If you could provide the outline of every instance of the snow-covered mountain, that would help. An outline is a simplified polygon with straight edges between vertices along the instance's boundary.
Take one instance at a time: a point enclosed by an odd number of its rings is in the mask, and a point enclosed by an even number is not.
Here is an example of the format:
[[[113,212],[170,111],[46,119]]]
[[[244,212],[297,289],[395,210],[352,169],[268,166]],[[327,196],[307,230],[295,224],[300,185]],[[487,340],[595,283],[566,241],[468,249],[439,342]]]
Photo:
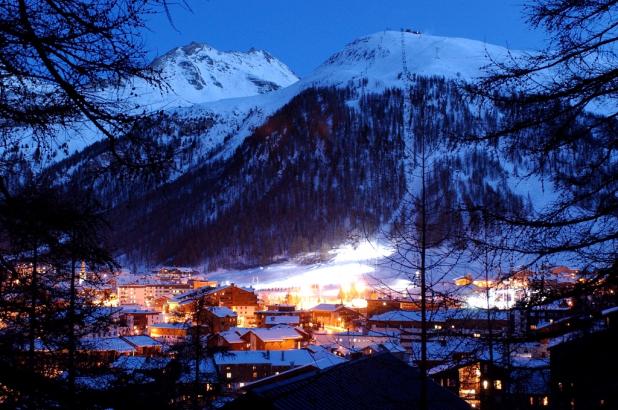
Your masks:
[[[500,61],[508,56],[510,50],[471,39],[442,37],[409,32],[385,31],[357,39],[332,56],[303,81],[308,84],[345,86],[351,81],[367,79],[369,89],[394,87],[402,87],[403,56],[405,58],[408,72],[423,76],[439,76],[450,79],[461,79],[470,80],[483,74],[481,69],[494,59]],[[514,51],[511,56],[519,56],[521,52]]]
[[[267,52],[233,53],[222,53],[207,46],[194,44],[173,50],[154,62],[155,66],[163,66],[172,90],[152,106],[158,107],[167,104],[167,111],[190,122],[197,118],[211,118],[211,126],[196,138],[193,152],[196,163],[179,160],[180,175],[197,164],[202,165],[205,158],[220,159],[232,155],[245,138],[269,117],[286,104],[295,96],[310,88],[331,87],[352,87],[363,93],[380,93],[390,88],[402,88],[405,84],[403,80],[402,50],[404,50],[408,72],[424,77],[437,76],[454,80],[472,80],[482,74],[482,68],[494,60],[516,57],[521,53],[478,41],[460,38],[451,38],[395,31],[384,31],[355,40],[333,55],[309,75],[299,81],[283,63],[267,58],[269,70],[275,68],[262,76],[288,86],[269,92],[233,96],[232,85],[221,88],[207,83],[204,88],[197,90],[178,67],[190,55],[192,61],[210,61],[203,56],[220,55],[226,73],[243,73],[247,63],[243,58],[251,55],[268,56]],[[149,94],[161,95],[159,90],[138,88],[137,94],[143,104],[147,104]],[[255,92],[254,84],[250,81],[243,84]],[[189,104],[188,101],[196,101],[203,98],[200,104]],[[214,96],[224,91],[225,95],[215,98]],[[230,68],[237,64],[243,69]],[[226,83],[239,82],[237,78]],[[188,97],[197,94],[204,97]],[[215,70],[206,64],[211,72]]]
[[[161,109],[191,106],[196,104],[230,98],[243,97],[267,93],[293,84],[299,79],[286,65],[265,51],[252,49],[247,52],[222,52],[206,44],[192,43],[185,46],[176,48],[159,57],[151,65],[160,74],[165,86],[161,89],[152,86],[141,80],[130,81],[125,87],[137,96],[137,102],[151,109]]]
[[[106,153],[97,143],[55,166],[50,173],[63,176],[69,187],[94,186],[102,202],[108,205],[115,228],[112,241],[127,261],[197,264],[206,261],[212,266],[244,266],[263,263],[309,251],[319,251],[337,245],[354,232],[380,229],[399,215],[405,192],[416,188],[406,161],[421,139],[437,147],[428,184],[436,196],[437,207],[459,201],[491,200],[504,207],[525,208],[528,188],[516,185],[510,178],[515,166],[491,151],[470,147],[444,149],[453,137],[494,122],[500,113],[490,107],[480,111],[465,101],[456,82],[472,80],[492,60],[507,58],[508,50],[476,41],[386,30],[354,41],[330,58],[308,76],[298,81],[288,68],[263,52],[221,53],[207,46],[193,45],[173,50],[153,64],[169,74],[174,98],[159,100],[142,97],[145,101],[170,107],[138,130],[160,144],[179,153],[165,181],[126,181],[98,171]],[[440,214],[434,222],[441,226],[458,226],[464,222]],[[411,132],[408,138],[403,128],[407,121]],[[412,78],[406,81],[404,62]],[[269,83],[289,86],[277,89]],[[137,87],[137,95],[148,95]]]

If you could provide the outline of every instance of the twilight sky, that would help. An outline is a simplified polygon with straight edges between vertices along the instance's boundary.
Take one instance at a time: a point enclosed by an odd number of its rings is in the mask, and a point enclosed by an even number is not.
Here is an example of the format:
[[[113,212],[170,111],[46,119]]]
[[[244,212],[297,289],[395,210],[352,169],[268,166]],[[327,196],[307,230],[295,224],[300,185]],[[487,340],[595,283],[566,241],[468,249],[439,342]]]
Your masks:
[[[157,15],[150,19],[149,30],[145,34],[146,44],[153,58],[175,47],[195,41],[207,43],[222,51],[233,50],[245,51],[252,47],[266,50],[285,63],[300,76],[308,74],[333,53],[341,49],[346,44],[358,37],[387,29],[413,28],[428,34],[470,38],[516,49],[537,49],[543,46],[544,33],[532,31],[524,22],[522,5],[526,0],[246,0],[187,0],[192,12],[179,5],[171,8],[174,23],[178,31],[171,26],[164,15]]]

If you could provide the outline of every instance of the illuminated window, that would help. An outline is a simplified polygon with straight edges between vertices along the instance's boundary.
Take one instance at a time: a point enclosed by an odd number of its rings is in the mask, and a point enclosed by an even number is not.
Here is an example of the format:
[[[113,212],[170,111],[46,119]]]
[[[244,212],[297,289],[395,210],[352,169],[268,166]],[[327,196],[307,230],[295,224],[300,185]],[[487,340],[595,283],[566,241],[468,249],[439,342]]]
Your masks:
[[[240,382],[239,384],[239,388],[240,386],[241,388],[245,386],[245,383],[244,382]]]
[[[545,396],[544,398],[543,396],[542,405],[544,406],[548,406],[549,404],[549,400],[547,396]]]
[[[489,385],[489,382],[487,380],[483,380],[482,385],[483,385],[483,389],[487,389]]]
[[[229,379],[233,378],[232,377],[232,373],[231,372],[227,372],[226,374],[226,378]]]
[[[500,390],[502,389],[502,385],[501,380],[496,380],[495,379],[494,384],[495,389]]]
[[[254,379],[258,377],[258,373],[254,371],[252,375]]]

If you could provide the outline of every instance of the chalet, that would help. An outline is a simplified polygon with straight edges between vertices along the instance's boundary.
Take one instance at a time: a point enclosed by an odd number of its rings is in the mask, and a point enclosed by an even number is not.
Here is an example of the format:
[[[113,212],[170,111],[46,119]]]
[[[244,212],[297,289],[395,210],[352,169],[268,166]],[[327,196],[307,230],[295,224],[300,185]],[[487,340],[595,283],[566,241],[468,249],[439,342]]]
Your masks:
[[[293,368],[310,364],[326,367],[341,363],[345,360],[326,352],[304,349],[293,349],[295,350],[265,351],[232,351],[224,353],[218,353],[214,354],[214,360],[223,389],[229,391],[234,391],[243,387],[247,384],[266,377],[279,374]]]
[[[187,336],[190,326],[185,323],[159,323],[152,325],[149,329],[149,336],[157,340],[167,343],[174,343],[185,338]]]
[[[196,311],[196,301],[203,301],[204,306],[222,306],[228,308],[237,313],[237,322],[239,326],[249,326],[255,324],[255,312],[258,306],[257,296],[252,288],[247,288],[239,287],[234,284],[217,287],[204,287],[195,289],[176,296],[168,301],[164,307],[165,312],[179,311],[189,315]]]
[[[294,305],[287,305],[282,304],[278,305],[269,306],[267,310],[255,311],[256,327],[270,327],[282,324],[307,328],[311,322],[312,318],[311,311],[296,310]]]
[[[146,335],[138,335],[134,336],[125,336],[121,338],[131,345],[135,350],[138,355],[146,356],[150,356],[160,354],[162,350],[162,345],[161,343]]]
[[[503,369],[486,361],[480,360],[473,360],[467,363],[462,363],[455,365],[446,364],[441,366],[437,366],[430,370],[431,378],[442,387],[451,391],[467,402],[473,408],[492,408],[503,402],[503,396],[505,388],[506,374]]]
[[[510,328],[509,314],[507,311],[493,310],[489,311],[490,322],[487,317],[488,311],[483,309],[450,309],[438,311],[428,311],[426,317],[430,336],[449,335],[467,335],[479,337],[490,332],[495,335],[506,334]],[[378,332],[386,332],[396,330],[401,331],[401,344],[410,350],[412,342],[420,339],[421,323],[421,312],[397,310],[399,311],[391,311],[370,317],[368,324],[371,330]]]
[[[250,350],[281,350],[296,349],[300,348],[303,343],[309,339],[309,335],[300,329],[288,326],[277,326],[269,328],[252,328],[240,337],[250,345]]]
[[[379,354],[385,352],[389,353],[401,360],[407,363],[408,359],[408,354],[404,348],[400,344],[391,342],[387,342],[381,343],[372,344],[360,350],[364,356]]]
[[[138,335],[146,333],[149,326],[161,322],[161,315],[158,311],[128,306],[122,306],[119,315],[122,320],[124,320],[129,330],[129,333]]]
[[[217,348],[221,350],[247,350],[251,347],[250,343],[241,337],[243,335],[249,330],[245,328],[230,328],[230,329],[213,335],[209,338],[208,343],[209,347],[213,348]]]
[[[412,409],[419,408],[420,376],[418,370],[389,354],[386,353],[322,368],[311,365],[286,372],[251,384],[243,389],[245,393],[223,408],[227,410],[250,409],[307,410],[311,409],[334,410],[371,409]],[[457,396],[430,381],[428,388],[428,410],[468,410],[469,406]]]
[[[233,311],[229,308],[224,306],[210,306],[204,310],[204,323],[206,323],[210,329],[210,333],[219,333],[228,330],[237,325],[237,313]]]
[[[354,321],[360,318],[361,315],[355,310],[347,307],[341,304],[332,304],[322,303],[310,309],[309,310],[312,316],[312,322],[320,327],[328,326],[344,328],[352,326]]]

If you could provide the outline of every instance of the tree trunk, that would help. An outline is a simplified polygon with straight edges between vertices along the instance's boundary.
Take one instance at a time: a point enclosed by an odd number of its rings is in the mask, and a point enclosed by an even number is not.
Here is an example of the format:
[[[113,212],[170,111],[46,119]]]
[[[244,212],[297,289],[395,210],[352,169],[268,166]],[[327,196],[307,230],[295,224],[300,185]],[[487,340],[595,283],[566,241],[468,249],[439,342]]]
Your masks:
[[[37,247],[35,244],[33,255],[33,262],[30,287],[30,297],[29,328],[29,369],[31,373],[35,373],[35,346],[36,334],[37,318],[36,318],[38,278],[37,263],[38,265],[38,252]]]
[[[426,197],[426,167],[425,144],[424,137],[422,137],[421,148],[421,204],[420,255],[420,271],[421,311],[421,358],[420,371],[421,381],[420,410],[428,410],[427,377],[427,331],[426,286],[426,268],[427,228],[426,224],[427,220]]]
[[[76,280],[76,264],[75,259],[72,259],[71,264],[70,291],[69,300],[68,323],[68,364],[67,368],[68,372],[68,381],[69,403],[69,408],[75,408],[75,363],[76,345],[75,324],[76,292],[76,288],[75,284]]]

